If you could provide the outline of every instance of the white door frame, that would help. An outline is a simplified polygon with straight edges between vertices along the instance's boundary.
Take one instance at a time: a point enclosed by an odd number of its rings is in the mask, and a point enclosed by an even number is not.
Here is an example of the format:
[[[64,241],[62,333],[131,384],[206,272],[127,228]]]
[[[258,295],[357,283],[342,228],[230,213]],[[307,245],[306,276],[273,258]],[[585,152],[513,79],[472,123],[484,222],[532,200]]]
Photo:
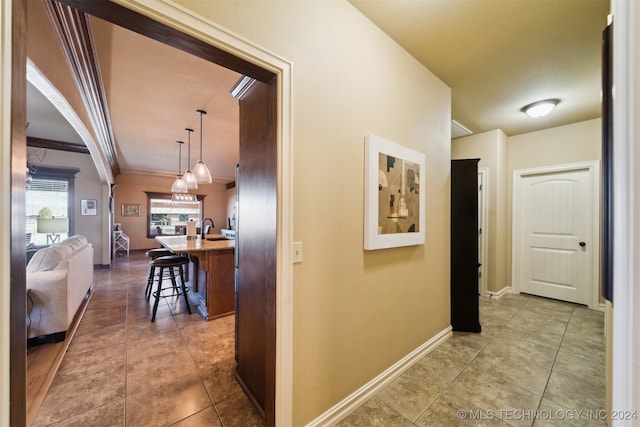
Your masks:
[[[640,161],[637,148],[640,144],[640,124],[636,118],[640,108],[640,54],[637,49],[640,38],[640,8],[637,2],[625,0],[612,0],[613,22],[613,79],[615,90],[613,101],[613,128],[614,140],[613,149],[614,217],[613,267],[614,271],[612,325],[611,410],[621,413],[626,410],[640,410],[640,389],[636,386],[640,381],[640,370],[637,362],[640,357],[640,295],[638,284],[640,280],[640,269],[637,264],[640,223],[638,200],[638,189]],[[639,421],[627,418],[610,421],[612,426],[637,426]]]
[[[487,296],[488,264],[487,244],[489,228],[488,227],[488,196],[489,188],[488,184],[489,174],[489,169],[485,167],[478,169],[479,180],[482,187],[480,194],[480,198],[482,202],[481,211],[482,213],[479,218],[479,226],[482,231],[480,237],[481,256],[479,257],[479,261],[482,265],[480,281],[480,296]]]
[[[590,298],[588,305],[591,309],[603,310],[599,303],[599,293],[600,246],[600,161],[591,161],[562,165],[557,165],[535,168],[514,170],[513,175],[512,235],[512,285],[515,292],[519,293],[521,289],[521,263],[519,262],[521,254],[521,246],[523,238],[521,230],[521,219],[519,215],[522,193],[523,179],[527,176],[541,174],[558,173],[585,170],[589,172],[593,193],[589,195],[588,206],[591,210],[592,218],[592,235],[593,243],[589,243],[592,250],[592,262],[591,281],[588,285]]]

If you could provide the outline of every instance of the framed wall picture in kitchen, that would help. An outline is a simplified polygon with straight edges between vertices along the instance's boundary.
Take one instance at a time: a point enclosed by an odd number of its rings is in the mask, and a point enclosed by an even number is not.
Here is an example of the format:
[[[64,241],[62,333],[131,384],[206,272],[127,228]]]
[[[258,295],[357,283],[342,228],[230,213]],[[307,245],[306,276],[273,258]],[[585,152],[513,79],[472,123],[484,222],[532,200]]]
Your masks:
[[[122,213],[121,211],[122,216],[140,216],[140,204],[123,203],[122,206]]]

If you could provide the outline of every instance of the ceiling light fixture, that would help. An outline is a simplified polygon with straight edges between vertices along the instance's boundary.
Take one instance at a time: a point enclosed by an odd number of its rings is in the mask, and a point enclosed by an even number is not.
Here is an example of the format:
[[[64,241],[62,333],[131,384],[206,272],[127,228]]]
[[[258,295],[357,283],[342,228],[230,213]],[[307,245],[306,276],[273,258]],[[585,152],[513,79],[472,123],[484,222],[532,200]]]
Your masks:
[[[196,166],[194,167],[193,172],[195,176],[198,183],[212,183],[212,177],[210,172],[206,165],[202,159],[202,152],[203,148],[202,135],[203,130],[202,121],[203,116],[207,112],[203,110],[196,110],[200,117],[200,159]]]
[[[520,110],[525,113],[531,117],[537,118],[542,117],[550,113],[556,106],[560,101],[559,99],[548,99],[535,102],[527,105]]]
[[[192,170],[187,170],[183,178],[186,184],[188,189],[197,189],[198,187],[196,176],[190,171]],[[190,163],[190,136],[194,129],[186,128],[188,136],[188,166]]]
[[[179,161],[178,174],[175,181],[173,183],[170,191],[174,194],[179,193],[187,193],[188,190],[187,185],[183,179],[181,172],[181,150],[183,142],[181,141],[176,141],[179,145],[180,148],[179,153]]]

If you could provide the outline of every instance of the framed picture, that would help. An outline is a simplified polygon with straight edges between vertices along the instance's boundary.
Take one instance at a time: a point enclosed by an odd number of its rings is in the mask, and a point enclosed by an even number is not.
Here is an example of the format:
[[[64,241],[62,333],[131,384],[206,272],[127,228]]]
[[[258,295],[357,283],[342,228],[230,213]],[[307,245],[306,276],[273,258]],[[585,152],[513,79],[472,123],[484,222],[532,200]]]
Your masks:
[[[122,216],[140,216],[140,204],[136,204],[124,203],[122,205]]]
[[[421,153],[372,135],[366,135],[365,140],[365,200],[364,223],[364,250],[370,250],[424,244],[425,240],[425,155]]]
[[[81,215],[97,215],[97,201],[94,199],[82,199],[81,202]]]

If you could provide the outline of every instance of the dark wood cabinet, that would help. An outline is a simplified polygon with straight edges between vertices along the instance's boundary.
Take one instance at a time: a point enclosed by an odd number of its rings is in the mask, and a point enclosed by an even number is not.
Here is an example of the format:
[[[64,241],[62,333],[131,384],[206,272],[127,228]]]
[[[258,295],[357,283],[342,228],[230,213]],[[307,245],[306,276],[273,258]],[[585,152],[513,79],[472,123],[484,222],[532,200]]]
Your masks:
[[[451,324],[454,331],[480,332],[478,284],[478,165],[479,159],[465,159],[463,160],[452,160],[451,165]]]

